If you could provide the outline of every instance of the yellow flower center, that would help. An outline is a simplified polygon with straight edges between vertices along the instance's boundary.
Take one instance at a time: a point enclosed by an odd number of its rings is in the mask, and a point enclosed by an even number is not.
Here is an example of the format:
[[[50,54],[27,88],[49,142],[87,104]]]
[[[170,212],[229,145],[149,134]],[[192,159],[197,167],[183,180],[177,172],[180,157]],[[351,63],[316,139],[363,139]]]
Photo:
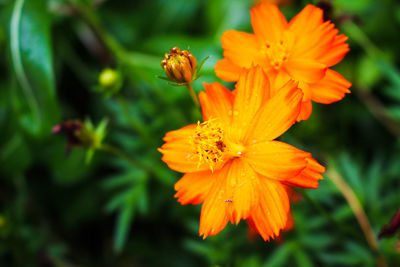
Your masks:
[[[235,142],[231,142],[225,138],[223,129],[221,127],[221,123],[215,119],[211,119],[207,121],[202,123],[198,122],[196,130],[191,141],[192,145],[194,145],[196,152],[198,156],[198,167],[204,162],[208,164],[211,170],[214,171],[215,167],[226,159],[241,157],[245,150],[244,146]]]
[[[202,123],[198,122],[196,130],[192,140],[192,144],[194,145],[199,158],[198,167],[203,162],[207,163],[210,167],[211,171],[213,171],[215,166],[219,163],[223,161],[223,153],[226,147],[223,140],[224,133],[219,122],[215,119],[211,119]]]
[[[284,62],[288,60],[289,50],[287,44],[282,40],[281,40],[277,42],[267,42],[261,50],[263,54],[267,57],[271,65],[274,69],[278,70]]]

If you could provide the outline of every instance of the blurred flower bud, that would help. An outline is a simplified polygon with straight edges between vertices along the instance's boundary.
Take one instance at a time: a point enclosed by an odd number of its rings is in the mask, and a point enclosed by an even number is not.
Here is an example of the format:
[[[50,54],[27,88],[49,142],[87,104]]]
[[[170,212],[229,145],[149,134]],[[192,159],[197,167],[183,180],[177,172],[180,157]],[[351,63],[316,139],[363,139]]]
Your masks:
[[[96,128],[88,118],[84,123],[78,120],[72,121],[67,121],[57,125],[53,127],[52,133],[55,134],[60,133],[64,133],[67,139],[66,152],[67,154],[72,147],[78,147],[80,146],[88,149],[86,157],[86,162],[90,162],[95,150],[101,148],[103,140],[106,134],[106,128],[108,121],[105,119],[103,119]]]
[[[195,80],[197,61],[193,54],[186,50],[182,50],[177,47],[175,47],[170,50],[171,52],[170,54],[166,54],[164,59],[161,61],[161,65],[169,79],[174,82],[184,84],[188,84]]]
[[[83,125],[81,121],[77,120],[74,121],[67,121],[60,124],[55,125],[52,130],[53,135],[54,134],[62,133],[66,136],[67,142],[66,149],[66,153],[68,153],[72,147],[76,146],[80,146],[83,145],[82,140],[80,140],[79,134],[81,129]]]
[[[378,235],[379,240],[380,239],[386,237],[390,237],[396,234],[396,232],[400,231],[400,209],[398,209],[396,213],[394,215],[389,223],[383,226]]]
[[[108,68],[106,68],[100,73],[99,78],[99,84],[105,87],[109,87],[114,85],[115,84],[117,80],[117,76],[118,76],[115,70]]]
[[[4,225],[5,227],[6,222],[6,218],[1,214],[0,215],[0,227],[1,229]]]
[[[99,84],[96,88],[96,90],[103,93],[108,97],[116,93],[121,89],[122,85],[122,76],[120,72],[116,70],[109,68],[105,68],[100,74],[98,80]]]

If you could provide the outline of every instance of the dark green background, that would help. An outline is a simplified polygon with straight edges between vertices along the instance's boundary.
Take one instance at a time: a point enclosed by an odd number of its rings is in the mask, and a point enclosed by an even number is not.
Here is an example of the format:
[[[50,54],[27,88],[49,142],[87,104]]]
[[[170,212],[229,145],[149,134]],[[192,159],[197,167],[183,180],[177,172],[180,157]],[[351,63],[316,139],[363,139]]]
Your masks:
[[[197,91],[202,90],[202,82],[219,81],[212,68],[222,55],[220,36],[227,29],[251,31],[249,11],[253,3],[249,0],[161,0],[143,1],[115,0],[111,1],[45,0],[0,0],[0,259],[0,266],[279,266],[374,266],[376,262],[352,211],[340,192],[326,175],[318,190],[306,190],[311,200],[304,198],[292,207],[295,223],[294,229],[283,234],[283,242],[265,242],[259,237],[249,241],[247,223],[241,222],[239,226],[228,225],[218,236],[202,240],[198,235],[200,206],[181,206],[174,198],[174,184],[180,176],[167,168],[156,149],[162,144],[161,139],[166,132],[196,122],[201,118],[185,88],[171,86],[154,76],[163,74],[160,64],[164,54],[173,46],[189,49],[200,60],[211,54],[202,71],[204,75],[193,85]],[[331,105],[314,104],[311,118],[292,127],[281,139],[313,154],[321,163],[336,170],[353,189],[368,217],[376,235],[400,207],[400,85],[399,62],[400,2],[393,0],[334,0],[327,15],[349,37],[350,53],[334,68],[353,83],[352,93],[339,102]],[[140,164],[134,166],[122,158],[97,150],[91,163],[85,165],[85,149],[75,148],[67,157],[64,152],[65,137],[51,135],[52,126],[65,120],[90,118],[97,125],[104,117],[109,119],[105,142],[119,148]],[[119,68],[125,81],[119,93],[110,97],[98,92],[98,75],[104,67]],[[398,236],[379,240],[379,250],[390,267],[400,263],[400,252],[394,248],[399,240]],[[316,4],[320,1],[295,1],[281,8],[290,19],[309,2]],[[336,224],[318,209],[316,202],[336,220]],[[233,84],[223,83],[232,89]]]

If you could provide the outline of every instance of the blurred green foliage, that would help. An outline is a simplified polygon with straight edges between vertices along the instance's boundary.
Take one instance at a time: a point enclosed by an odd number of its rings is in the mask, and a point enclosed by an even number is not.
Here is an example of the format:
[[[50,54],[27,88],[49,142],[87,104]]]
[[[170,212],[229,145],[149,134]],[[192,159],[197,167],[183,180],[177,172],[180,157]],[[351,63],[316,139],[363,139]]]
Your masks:
[[[375,266],[375,255],[370,249],[349,205],[327,175],[317,190],[307,190],[307,196],[292,206],[295,224],[291,231],[284,232],[280,241],[265,242],[258,237],[249,239],[248,226],[244,221],[238,226],[229,226],[217,236],[202,240],[198,235],[200,206],[181,206],[174,198],[173,185],[180,175],[168,169],[157,150],[166,132],[197,121],[201,118],[185,88],[169,86],[155,75],[163,75],[160,63],[165,53],[175,46],[190,50],[199,60],[211,55],[202,68],[203,75],[194,85],[196,92],[202,90],[201,82],[218,81],[212,68],[222,55],[220,36],[227,29],[251,31],[249,11],[254,2],[249,0],[163,0],[139,1],[117,0],[0,0],[0,7],[0,180],[0,266],[291,266]],[[331,105],[313,104],[314,111],[310,119],[294,126],[282,139],[313,154],[323,163],[340,173],[356,194],[369,219],[376,235],[400,207],[400,179],[400,54],[398,49],[400,24],[400,2],[393,0],[332,0],[331,11],[327,14],[348,37],[351,51],[336,69],[353,83],[352,93],[339,102]],[[64,152],[65,138],[51,135],[52,126],[65,120],[91,118],[96,126],[104,117],[109,119],[105,141],[108,148],[96,152],[90,164],[85,164],[85,149],[74,148],[67,156]],[[122,76],[123,85],[110,96],[105,90],[97,90],[100,72],[106,68],[116,69]],[[398,236],[379,240],[379,250],[390,267],[400,264],[400,253],[396,248]],[[281,8],[291,18],[309,2],[317,4],[321,1],[295,1]],[[231,89],[233,84],[222,82]],[[330,216],[320,213],[323,208]]]

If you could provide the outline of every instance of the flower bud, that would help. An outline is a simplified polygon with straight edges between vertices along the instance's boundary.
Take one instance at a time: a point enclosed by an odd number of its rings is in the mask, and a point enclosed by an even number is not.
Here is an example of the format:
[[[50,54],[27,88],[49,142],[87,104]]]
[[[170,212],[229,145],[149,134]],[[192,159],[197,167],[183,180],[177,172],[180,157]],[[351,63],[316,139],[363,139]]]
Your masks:
[[[171,52],[170,54],[166,54],[164,59],[161,61],[161,65],[170,80],[179,83],[191,83],[195,74],[196,70],[197,61],[193,54],[186,50],[182,50],[177,47],[175,47],[170,50]]]
[[[99,78],[99,83],[100,85],[105,87],[109,87],[113,86],[116,82],[117,80],[117,76],[118,76],[115,70],[108,68],[106,68],[100,73]]]
[[[100,92],[104,93],[106,97],[108,97],[116,93],[121,89],[123,81],[122,82],[122,77],[121,73],[116,70],[109,68],[105,68],[100,74],[98,79],[99,85],[95,89]]]
[[[79,146],[83,145],[83,143],[80,137],[79,137],[83,124],[81,121],[77,120],[73,121],[66,121],[62,123],[58,124],[53,127],[52,132],[54,134],[63,133],[65,136],[67,140],[66,149],[66,153],[68,153],[72,147]]]
[[[0,228],[4,227],[6,224],[6,220],[5,215],[4,217],[1,213],[0,215]]]
[[[107,119],[103,119],[95,128],[91,121],[87,119],[83,122],[79,120],[69,121],[64,122],[53,127],[52,134],[63,133],[67,137],[66,153],[68,153],[72,147],[83,147],[87,149],[87,155],[86,160],[88,163],[91,159],[95,150],[101,148],[103,140],[106,134],[106,129],[108,121]]]

